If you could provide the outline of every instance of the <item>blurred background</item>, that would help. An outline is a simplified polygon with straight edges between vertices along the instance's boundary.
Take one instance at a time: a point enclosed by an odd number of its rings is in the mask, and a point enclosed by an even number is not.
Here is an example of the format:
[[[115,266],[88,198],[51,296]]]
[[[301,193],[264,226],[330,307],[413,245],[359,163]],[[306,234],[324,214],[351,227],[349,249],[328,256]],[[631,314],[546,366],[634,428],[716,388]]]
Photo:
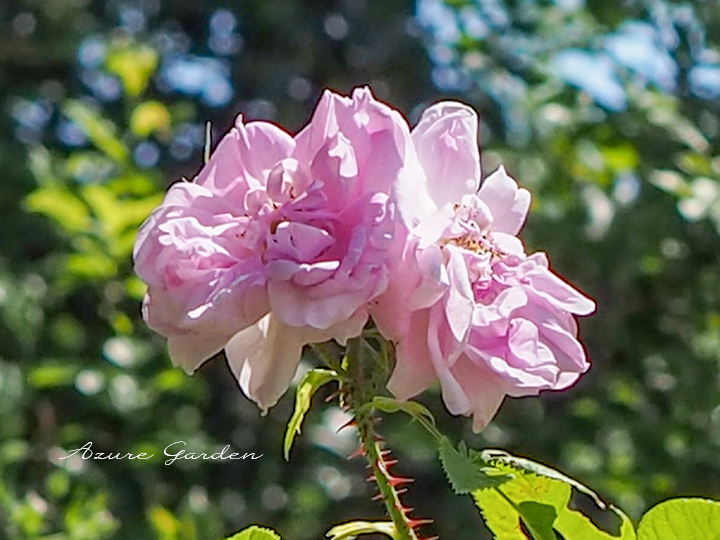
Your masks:
[[[557,271],[598,301],[598,314],[581,321],[581,334],[594,366],[571,391],[506,402],[496,420],[481,435],[472,435],[468,420],[449,417],[433,392],[423,397],[447,432],[477,447],[500,447],[548,463],[590,485],[636,518],[655,502],[675,495],[720,495],[720,1],[607,0],[313,0],[0,0],[0,533],[0,538],[70,540],[113,539],[214,540],[254,522],[273,526],[288,540],[323,538],[328,526],[341,520],[383,517],[361,462],[346,459],[355,446],[352,431],[335,432],[344,414],[320,394],[288,464],[282,460],[281,439],[294,402],[290,391],[266,418],[241,394],[223,361],[210,362],[193,378],[170,366],[163,340],[145,328],[138,313],[144,287],[132,274],[131,251],[136,229],[173,181],[194,175],[201,165],[207,120],[216,143],[237,115],[277,122],[294,132],[303,126],[324,87],[344,92],[365,84],[414,123],[423,107],[445,98],[460,99],[479,110],[485,173],[502,163],[535,197],[523,238],[530,250],[546,250]],[[405,499],[418,516],[436,519],[424,532],[447,539],[489,538],[470,499],[451,496],[427,435],[403,418],[387,417],[379,426],[399,460],[396,473],[417,478]],[[264,454],[258,461],[163,463],[163,447],[181,439],[194,451],[218,452],[223,446]],[[95,451],[155,453],[154,460],[89,461],[59,458],[90,441]]]

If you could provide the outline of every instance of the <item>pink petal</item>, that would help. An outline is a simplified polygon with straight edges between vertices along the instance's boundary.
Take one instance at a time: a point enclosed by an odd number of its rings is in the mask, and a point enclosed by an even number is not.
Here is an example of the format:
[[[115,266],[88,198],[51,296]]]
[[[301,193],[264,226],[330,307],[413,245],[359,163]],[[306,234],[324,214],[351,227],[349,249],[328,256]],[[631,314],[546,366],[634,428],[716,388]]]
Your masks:
[[[464,195],[476,193],[480,178],[480,163],[477,137],[478,127],[477,115],[473,109],[461,103],[446,101],[433,105],[424,111],[418,124],[412,131],[412,137],[418,157],[427,178],[427,188],[431,197],[437,208],[449,203],[459,202]]]
[[[569,284],[545,267],[537,266],[527,275],[531,280],[532,289],[548,300],[552,304],[558,308],[579,315],[588,315],[595,311],[595,303]]]
[[[169,355],[174,365],[182,368],[187,374],[191,374],[196,370],[206,361],[222,350],[227,342],[230,336],[204,333],[199,333],[192,332],[182,335],[173,335],[168,338],[168,347]]]
[[[524,223],[530,206],[531,196],[527,190],[518,187],[517,183],[506,172],[503,166],[484,180],[477,195],[490,207],[493,217],[493,231],[516,235]]]
[[[287,389],[297,369],[304,345],[312,343],[321,343],[333,339],[345,346],[348,339],[359,336],[367,319],[366,313],[358,312],[353,314],[346,320],[326,330],[318,330],[313,328],[287,326],[271,313],[265,316],[253,326],[239,332],[229,340],[225,348],[229,366],[245,395],[257,403],[264,413],[274,405]]]
[[[326,296],[313,297],[306,288],[287,281],[273,280],[269,282],[269,296],[272,309],[276,316],[289,326],[308,326],[319,329],[326,329],[348,318],[368,300],[368,293],[364,290],[350,290]]]
[[[245,395],[257,403],[264,413],[273,406],[287,389],[297,369],[305,342],[300,330],[282,324],[272,314],[268,314],[254,325],[235,334],[226,345],[225,350],[229,366]]]
[[[445,249],[449,256],[447,266],[450,284],[445,305],[445,313],[449,327],[455,339],[463,343],[471,322],[474,307],[473,294],[465,261],[459,250],[449,244]]]
[[[196,177],[196,183],[206,187],[218,195],[224,195],[232,191],[237,191],[239,197],[243,197],[247,189],[265,185],[268,173],[282,160],[291,156],[295,144],[293,138],[275,125],[265,122],[251,122],[244,125],[242,115],[236,118],[235,126],[219,143],[207,163]]]
[[[415,311],[411,316],[406,334],[398,341],[396,349],[396,364],[387,386],[389,391],[399,400],[403,401],[411,398],[428,388],[436,379],[435,370],[429,356],[427,341],[428,310]]]

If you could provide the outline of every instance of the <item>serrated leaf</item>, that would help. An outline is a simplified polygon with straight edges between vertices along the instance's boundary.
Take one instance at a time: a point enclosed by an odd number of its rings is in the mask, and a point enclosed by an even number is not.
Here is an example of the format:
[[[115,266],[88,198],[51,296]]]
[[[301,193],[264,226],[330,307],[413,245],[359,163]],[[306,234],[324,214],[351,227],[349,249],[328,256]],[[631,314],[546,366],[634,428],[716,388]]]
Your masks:
[[[570,486],[561,482],[557,482],[545,477],[526,473],[519,470],[515,479],[506,482],[497,489],[485,489],[473,491],[473,497],[485,520],[486,524],[497,540],[537,540],[547,537],[540,536],[544,526],[531,521],[538,516],[531,514],[524,517],[520,509],[528,509],[522,503],[533,502],[552,507],[557,517],[558,508],[562,508],[570,498],[571,490]],[[539,536],[528,536],[524,530],[535,532]]]
[[[276,532],[271,529],[253,525],[229,537],[226,537],[225,540],[281,540],[281,537]]]
[[[556,538],[548,535],[547,528],[550,512],[526,503],[535,503],[552,507],[555,514],[551,524],[551,530],[561,534],[566,540],[636,540],[635,532],[631,522],[627,516],[614,507],[608,506],[621,520],[620,537],[599,529],[588,517],[580,512],[569,508],[573,488],[579,489],[593,499],[601,509],[609,508],[589,488],[553,469],[532,461],[502,453],[501,459],[494,459],[490,462],[502,471],[513,474],[513,479],[507,481],[496,489],[486,489],[473,492],[473,496],[489,528],[498,540],[519,540]],[[487,459],[493,453],[485,451],[481,453]]]
[[[331,540],[342,540],[364,534],[382,534],[394,539],[398,537],[393,522],[377,522],[355,521],[338,525],[329,530],[325,535]]]
[[[720,502],[716,501],[697,498],[678,498],[662,502],[650,509],[642,518],[638,530],[638,540],[718,540],[720,536]]]
[[[448,438],[442,437],[439,448],[439,456],[444,471],[453,491],[458,495],[469,494],[477,490],[500,485],[512,477],[493,467],[482,459],[480,452],[468,449],[462,441],[457,449],[452,444]]]
[[[486,449],[481,453],[484,460],[494,463],[500,462],[527,471],[543,476],[564,482],[591,498],[601,509],[605,510],[608,506],[593,490],[576,480],[568,476],[563,473],[545,465],[528,459],[512,455],[502,450],[490,449]]]
[[[289,454],[296,436],[301,433],[301,428],[303,420],[311,405],[311,401],[313,396],[318,389],[333,380],[337,380],[337,373],[331,370],[319,369],[314,369],[305,374],[305,375],[296,389],[295,408],[286,428],[283,447],[285,460],[289,460]]]

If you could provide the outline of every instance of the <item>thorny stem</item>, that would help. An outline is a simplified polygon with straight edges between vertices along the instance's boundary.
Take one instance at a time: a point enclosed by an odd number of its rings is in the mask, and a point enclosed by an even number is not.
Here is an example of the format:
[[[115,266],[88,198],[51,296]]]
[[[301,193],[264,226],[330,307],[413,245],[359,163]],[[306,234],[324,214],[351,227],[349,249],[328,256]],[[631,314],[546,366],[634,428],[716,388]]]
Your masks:
[[[365,456],[370,466],[388,515],[391,519],[395,527],[398,540],[418,540],[407,511],[400,500],[398,490],[394,487],[393,482],[375,436],[372,417],[368,414],[368,418],[358,419],[358,428]]]
[[[344,395],[346,404],[354,415],[362,446],[362,452],[368,463],[387,512],[395,527],[397,540],[419,540],[413,527],[425,523],[421,520],[416,520],[408,516],[410,509],[405,508],[400,499],[400,491],[396,487],[411,480],[392,476],[388,469],[391,463],[385,459],[387,452],[381,449],[375,429],[375,419],[371,408],[363,407],[373,399],[379,389],[375,387],[377,382],[368,373],[368,367],[371,374],[374,366],[367,364],[373,361],[371,347],[362,338],[352,340],[348,343],[346,356],[349,379]]]

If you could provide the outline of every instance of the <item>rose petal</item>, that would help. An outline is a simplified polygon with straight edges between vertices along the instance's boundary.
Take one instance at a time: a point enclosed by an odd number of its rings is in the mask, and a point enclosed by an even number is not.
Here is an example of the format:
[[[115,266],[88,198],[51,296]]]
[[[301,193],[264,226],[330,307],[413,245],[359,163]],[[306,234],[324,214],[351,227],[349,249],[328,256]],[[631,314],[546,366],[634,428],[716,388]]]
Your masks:
[[[493,219],[493,231],[514,235],[518,233],[525,221],[531,201],[530,193],[526,189],[519,188],[515,180],[511,178],[502,166],[500,168],[484,180],[477,195],[491,208]]]

